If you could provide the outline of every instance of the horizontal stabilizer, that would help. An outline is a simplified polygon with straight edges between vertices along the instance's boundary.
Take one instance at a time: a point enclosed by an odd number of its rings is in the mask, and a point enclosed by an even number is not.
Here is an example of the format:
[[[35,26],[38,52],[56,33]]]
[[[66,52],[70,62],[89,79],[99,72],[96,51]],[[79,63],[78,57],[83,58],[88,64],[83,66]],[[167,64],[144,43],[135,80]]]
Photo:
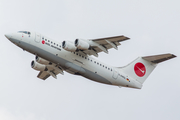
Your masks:
[[[150,56],[142,57],[143,59],[153,63],[157,63],[155,64],[162,62],[164,62],[165,61],[173,58],[176,57],[175,55],[171,54],[161,54],[163,55],[158,55]]]

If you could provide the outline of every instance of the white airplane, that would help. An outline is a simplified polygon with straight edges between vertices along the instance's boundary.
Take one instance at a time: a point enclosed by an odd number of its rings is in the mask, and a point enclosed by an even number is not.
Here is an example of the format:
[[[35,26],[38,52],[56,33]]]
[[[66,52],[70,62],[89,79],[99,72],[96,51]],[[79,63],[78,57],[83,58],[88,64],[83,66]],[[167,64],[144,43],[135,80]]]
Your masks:
[[[124,67],[114,67],[106,64],[91,56],[92,55],[98,57],[98,53],[104,51],[102,52],[108,53],[108,49],[114,48],[119,49],[116,47],[122,44],[118,43],[129,39],[128,37],[122,36],[118,36],[105,38],[95,39],[76,39],[74,43],[69,41],[58,42],[51,39],[43,35],[36,32],[24,31],[20,31],[16,33],[5,34],[5,37],[19,47],[37,56],[35,58],[31,63],[31,67],[36,70],[40,71],[37,77],[45,81],[49,76],[56,78],[59,73],[64,75],[64,71],[76,75],[80,75],[91,80],[101,83],[123,87],[128,87],[132,88],[141,89],[144,82],[157,65],[159,63],[172,58],[177,57],[172,54],[167,54],[157,55],[153,56],[139,57],[131,63]]]

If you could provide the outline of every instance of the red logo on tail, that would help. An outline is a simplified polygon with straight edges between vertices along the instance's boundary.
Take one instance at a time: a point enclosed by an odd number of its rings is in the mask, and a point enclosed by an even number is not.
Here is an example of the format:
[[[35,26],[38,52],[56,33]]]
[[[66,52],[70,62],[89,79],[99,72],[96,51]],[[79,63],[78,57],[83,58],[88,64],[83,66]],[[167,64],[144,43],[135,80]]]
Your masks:
[[[137,76],[142,77],[144,76],[146,72],[146,68],[145,68],[144,64],[143,64],[139,62],[140,63],[136,63],[134,67],[134,70]]]

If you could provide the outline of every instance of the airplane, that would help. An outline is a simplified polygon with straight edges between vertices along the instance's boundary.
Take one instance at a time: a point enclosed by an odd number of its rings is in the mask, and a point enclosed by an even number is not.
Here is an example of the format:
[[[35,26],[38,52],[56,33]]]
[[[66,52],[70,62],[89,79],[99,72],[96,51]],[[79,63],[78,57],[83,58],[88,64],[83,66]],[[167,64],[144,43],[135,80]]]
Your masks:
[[[29,52],[35,55],[35,59],[31,63],[31,67],[35,70],[39,71],[38,78],[45,80],[51,76],[56,79],[58,74],[64,75],[64,71],[65,71],[74,75],[79,75],[91,80],[101,83],[111,85],[122,87],[126,87],[138,89],[141,89],[143,84],[147,78],[151,73],[157,65],[157,64],[170,59],[171,59],[177,56],[169,53],[165,54],[148,56],[143,57],[139,57],[129,64],[123,67],[115,67],[106,64],[100,61],[96,58],[100,52],[104,52],[108,54],[108,49],[113,48],[117,50],[119,45],[124,41],[131,39],[122,35],[120,36],[109,37],[96,39],[76,39],[74,42],[70,41],[65,41],[61,42],[55,41],[51,39],[46,36],[36,32],[28,31],[17,31],[19,32],[5,34],[5,37],[13,43],[24,50]]]

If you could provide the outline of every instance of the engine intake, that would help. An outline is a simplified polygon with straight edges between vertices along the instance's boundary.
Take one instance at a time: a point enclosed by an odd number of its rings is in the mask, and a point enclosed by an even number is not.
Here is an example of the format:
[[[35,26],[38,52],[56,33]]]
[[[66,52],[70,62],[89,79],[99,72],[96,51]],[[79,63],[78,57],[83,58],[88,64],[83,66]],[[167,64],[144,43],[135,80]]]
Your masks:
[[[41,64],[33,60],[31,63],[31,67],[36,70],[39,71],[47,71],[48,70],[46,66],[46,65]]]
[[[76,38],[74,45],[75,43],[75,46],[79,49],[83,50],[87,50],[91,47],[90,46],[88,42],[85,41],[87,40],[77,39]]]
[[[63,49],[67,50],[68,51],[75,52],[77,48],[77,47],[74,46],[74,44],[68,41],[63,41],[62,44]]]

